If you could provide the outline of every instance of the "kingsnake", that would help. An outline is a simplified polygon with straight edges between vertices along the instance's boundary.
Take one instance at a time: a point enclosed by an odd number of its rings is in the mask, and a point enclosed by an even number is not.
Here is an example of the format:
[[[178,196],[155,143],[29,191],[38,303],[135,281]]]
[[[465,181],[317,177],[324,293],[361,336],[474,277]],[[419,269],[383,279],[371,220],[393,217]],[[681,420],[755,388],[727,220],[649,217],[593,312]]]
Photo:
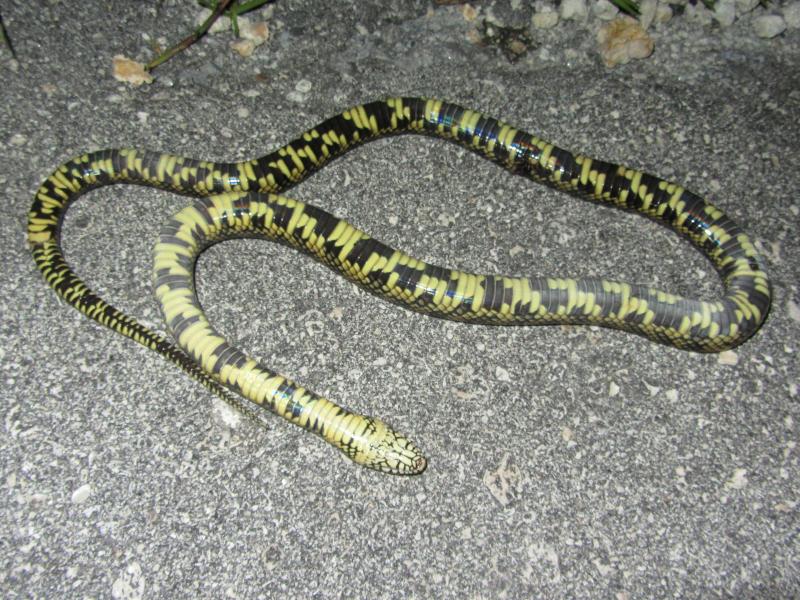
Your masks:
[[[35,262],[50,286],[66,301],[92,319],[167,357],[227,402],[245,411],[245,406],[229,389],[322,436],[357,462],[384,472],[407,474],[422,473],[428,462],[411,442],[378,419],[360,416],[312,393],[264,367],[225,341],[209,324],[195,295],[194,270],[197,255],[214,242],[233,237],[261,237],[287,244],[309,254],[373,293],[429,315],[461,321],[496,325],[589,324],[627,330],[669,345],[699,352],[721,351],[741,344],[760,327],[768,312],[771,295],[768,275],[751,239],[719,209],[678,185],[640,171],[569,152],[493,118],[436,99],[394,98],[351,108],[327,120],[265,157],[236,163],[217,163],[134,149],[111,149],[84,154],[62,165],[40,185],[28,217],[28,238]],[[380,137],[406,133],[426,134],[456,142],[515,173],[617,208],[631,209],[672,228],[695,245],[714,264],[725,286],[724,297],[714,301],[693,300],[646,286],[600,279],[528,278],[473,274],[431,265],[387,246],[323,210],[278,195],[350,148]],[[103,300],[84,283],[66,262],[60,244],[61,222],[71,202],[89,189],[117,183],[148,185],[203,199],[176,214],[163,229],[155,248],[154,285],[168,325],[180,348]]]

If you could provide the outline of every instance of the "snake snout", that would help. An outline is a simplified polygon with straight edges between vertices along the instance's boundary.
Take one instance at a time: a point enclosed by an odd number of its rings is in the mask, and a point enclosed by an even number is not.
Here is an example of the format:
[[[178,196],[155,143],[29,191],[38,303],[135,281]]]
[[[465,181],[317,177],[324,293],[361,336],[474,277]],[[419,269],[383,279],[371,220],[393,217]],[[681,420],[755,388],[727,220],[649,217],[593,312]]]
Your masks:
[[[422,452],[408,438],[394,430],[381,420],[376,418],[369,418],[364,434],[361,438],[359,451],[354,458],[358,462],[368,467],[382,472],[399,475],[415,475],[420,474],[427,468],[427,461]]]
[[[390,448],[384,451],[384,455],[383,462],[389,467],[386,472],[399,475],[414,475],[421,474],[427,468],[427,460],[418,448],[411,441],[399,435]]]

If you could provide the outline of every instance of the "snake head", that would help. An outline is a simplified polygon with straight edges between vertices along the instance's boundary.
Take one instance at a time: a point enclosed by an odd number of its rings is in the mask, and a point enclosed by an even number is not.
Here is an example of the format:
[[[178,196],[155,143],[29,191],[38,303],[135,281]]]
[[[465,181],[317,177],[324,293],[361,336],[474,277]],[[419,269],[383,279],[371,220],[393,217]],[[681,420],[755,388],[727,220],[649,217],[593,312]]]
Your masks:
[[[382,472],[399,475],[414,475],[422,473],[427,468],[427,460],[419,449],[406,437],[395,431],[380,419],[368,417],[359,417],[351,430],[349,436],[343,436],[342,442],[346,437],[350,438],[347,443],[339,445],[354,461],[365,466]]]

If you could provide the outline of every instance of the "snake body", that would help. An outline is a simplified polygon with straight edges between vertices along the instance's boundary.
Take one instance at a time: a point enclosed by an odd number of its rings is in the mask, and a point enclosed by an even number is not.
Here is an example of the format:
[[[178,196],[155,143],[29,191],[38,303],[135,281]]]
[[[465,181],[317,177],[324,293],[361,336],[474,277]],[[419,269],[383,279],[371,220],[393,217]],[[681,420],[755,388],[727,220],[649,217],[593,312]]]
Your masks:
[[[235,163],[216,163],[136,149],[103,150],[77,157],[59,167],[39,188],[29,214],[28,237],[35,262],[52,288],[65,300],[91,318],[165,356],[231,405],[246,409],[234,392],[323,437],[357,462],[390,473],[411,474],[423,471],[428,463],[414,444],[380,420],[352,413],[258,364],[219,335],[208,322],[196,297],[193,278],[196,257],[210,244],[232,237],[260,237],[288,244],[306,252],[371,292],[426,314],[461,321],[497,325],[588,324],[627,330],[668,345],[701,352],[723,351],[744,342],[760,327],[769,309],[771,293],[768,275],[751,239],[718,208],[678,185],[631,168],[575,154],[481,113],[435,99],[395,98],[357,106],[328,119],[281,148],[261,158]],[[690,242],[714,264],[724,284],[724,296],[711,302],[686,298],[650,287],[601,279],[529,278],[473,274],[428,264],[394,249],[319,208],[277,195],[351,148],[378,137],[406,133],[425,134],[456,142],[518,174],[601,203],[634,211],[668,226]],[[89,189],[117,183],[141,184],[203,198],[175,215],[163,229],[155,248],[154,285],[168,325],[180,347],[120,311],[94,293],[67,264],[60,245],[61,222],[71,202]]]

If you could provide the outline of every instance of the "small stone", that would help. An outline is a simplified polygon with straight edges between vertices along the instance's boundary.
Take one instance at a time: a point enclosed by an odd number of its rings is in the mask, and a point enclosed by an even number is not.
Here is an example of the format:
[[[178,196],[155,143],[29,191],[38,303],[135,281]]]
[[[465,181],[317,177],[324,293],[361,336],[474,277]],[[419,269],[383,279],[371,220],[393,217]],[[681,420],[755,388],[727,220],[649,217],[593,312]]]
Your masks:
[[[440,213],[436,218],[437,225],[444,227],[452,226],[456,221],[456,217],[448,213]]]
[[[655,23],[660,24],[668,22],[672,17],[673,13],[670,5],[659,2],[657,6],[655,15],[654,19]]]
[[[787,312],[790,318],[797,322],[800,322],[800,304],[791,299],[789,299],[787,303]]]
[[[461,13],[463,18],[467,21],[471,22],[475,20],[478,15],[478,11],[471,5],[468,3],[461,6]]]
[[[559,19],[558,13],[551,10],[550,11],[536,12],[532,18],[532,25],[538,29],[549,29],[553,27],[558,23]]]
[[[510,375],[506,369],[497,365],[495,372],[495,376],[498,381],[509,382],[511,381]]]
[[[714,4],[713,16],[722,28],[730,27],[734,22],[736,18],[736,0],[719,0]]]
[[[214,21],[209,30],[209,33],[213,34],[223,32],[229,30],[231,27],[231,23],[229,18],[222,16]],[[195,14],[195,25],[198,26],[202,25],[209,17],[212,13],[211,9],[202,8]]]
[[[602,26],[598,32],[597,37],[600,53],[607,67],[612,67],[619,64],[626,64],[633,59],[646,58],[652,54],[654,47],[653,41],[635,19],[628,17],[621,17]]]
[[[268,25],[264,20],[252,23],[246,22],[239,27],[241,38],[252,41],[257,47],[269,39],[269,32]]]
[[[253,53],[255,49],[256,45],[252,40],[239,39],[230,43],[230,47],[241,56],[245,58],[250,57]]]
[[[740,16],[748,13],[753,11],[759,4],[760,0],[736,0],[736,6],[737,12]]]
[[[738,355],[735,351],[731,350],[727,350],[718,354],[717,360],[718,364],[728,366],[734,366],[738,364]]]
[[[214,410],[212,413],[215,421],[226,429],[238,429],[243,420],[244,414],[231,405],[220,399],[214,398],[213,403]]]
[[[746,475],[748,470],[740,468],[734,470],[732,476],[728,480],[725,485],[726,488],[739,490],[744,488],[747,486],[748,482]]]
[[[753,27],[757,36],[767,39],[776,37],[786,30],[786,21],[779,15],[762,15],[753,20]]]
[[[800,2],[795,2],[783,7],[783,17],[787,25],[787,28],[794,29],[800,28]]]
[[[74,504],[80,504],[86,501],[89,497],[91,493],[91,488],[89,484],[85,484],[78,488],[72,493],[71,500]]]
[[[300,79],[295,85],[295,90],[301,94],[305,94],[311,91],[312,87],[312,82],[306,79]]]
[[[588,14],[588,9],[584,0],[562,0],[560,11],[560,17],[564,20],[580,20],[586,18]]]
[[[134,86],[138,86],[146,83],[148,84],[153,82],[153,78],[145,69],[145,65],[127,58],[122,55],[114,55],[112,62],[112,74],[115,79],[119,81],[128,83]]]
[[[27,142],[27,137],[22,134],[17,133],[12,135],[9,141],[10,144],[17,147],[25,145]]]
[[[684,15],[687,20],[702,26],[707,26],[711,24],[713,20],[713,13],[703,4],[699,2],[695,4],[687,4],[685,7],[685,11]]]
[[[657,0],[642,0],[639,6],[640,10],[639,21],[643,29],[647,30],[654,21],[655,19],[659,4]]]
[[[608,0],[599,0],[592,6],[591,11],[594,16],[599,19],[609,21],[617,17],[619,10],[613,3]]]

